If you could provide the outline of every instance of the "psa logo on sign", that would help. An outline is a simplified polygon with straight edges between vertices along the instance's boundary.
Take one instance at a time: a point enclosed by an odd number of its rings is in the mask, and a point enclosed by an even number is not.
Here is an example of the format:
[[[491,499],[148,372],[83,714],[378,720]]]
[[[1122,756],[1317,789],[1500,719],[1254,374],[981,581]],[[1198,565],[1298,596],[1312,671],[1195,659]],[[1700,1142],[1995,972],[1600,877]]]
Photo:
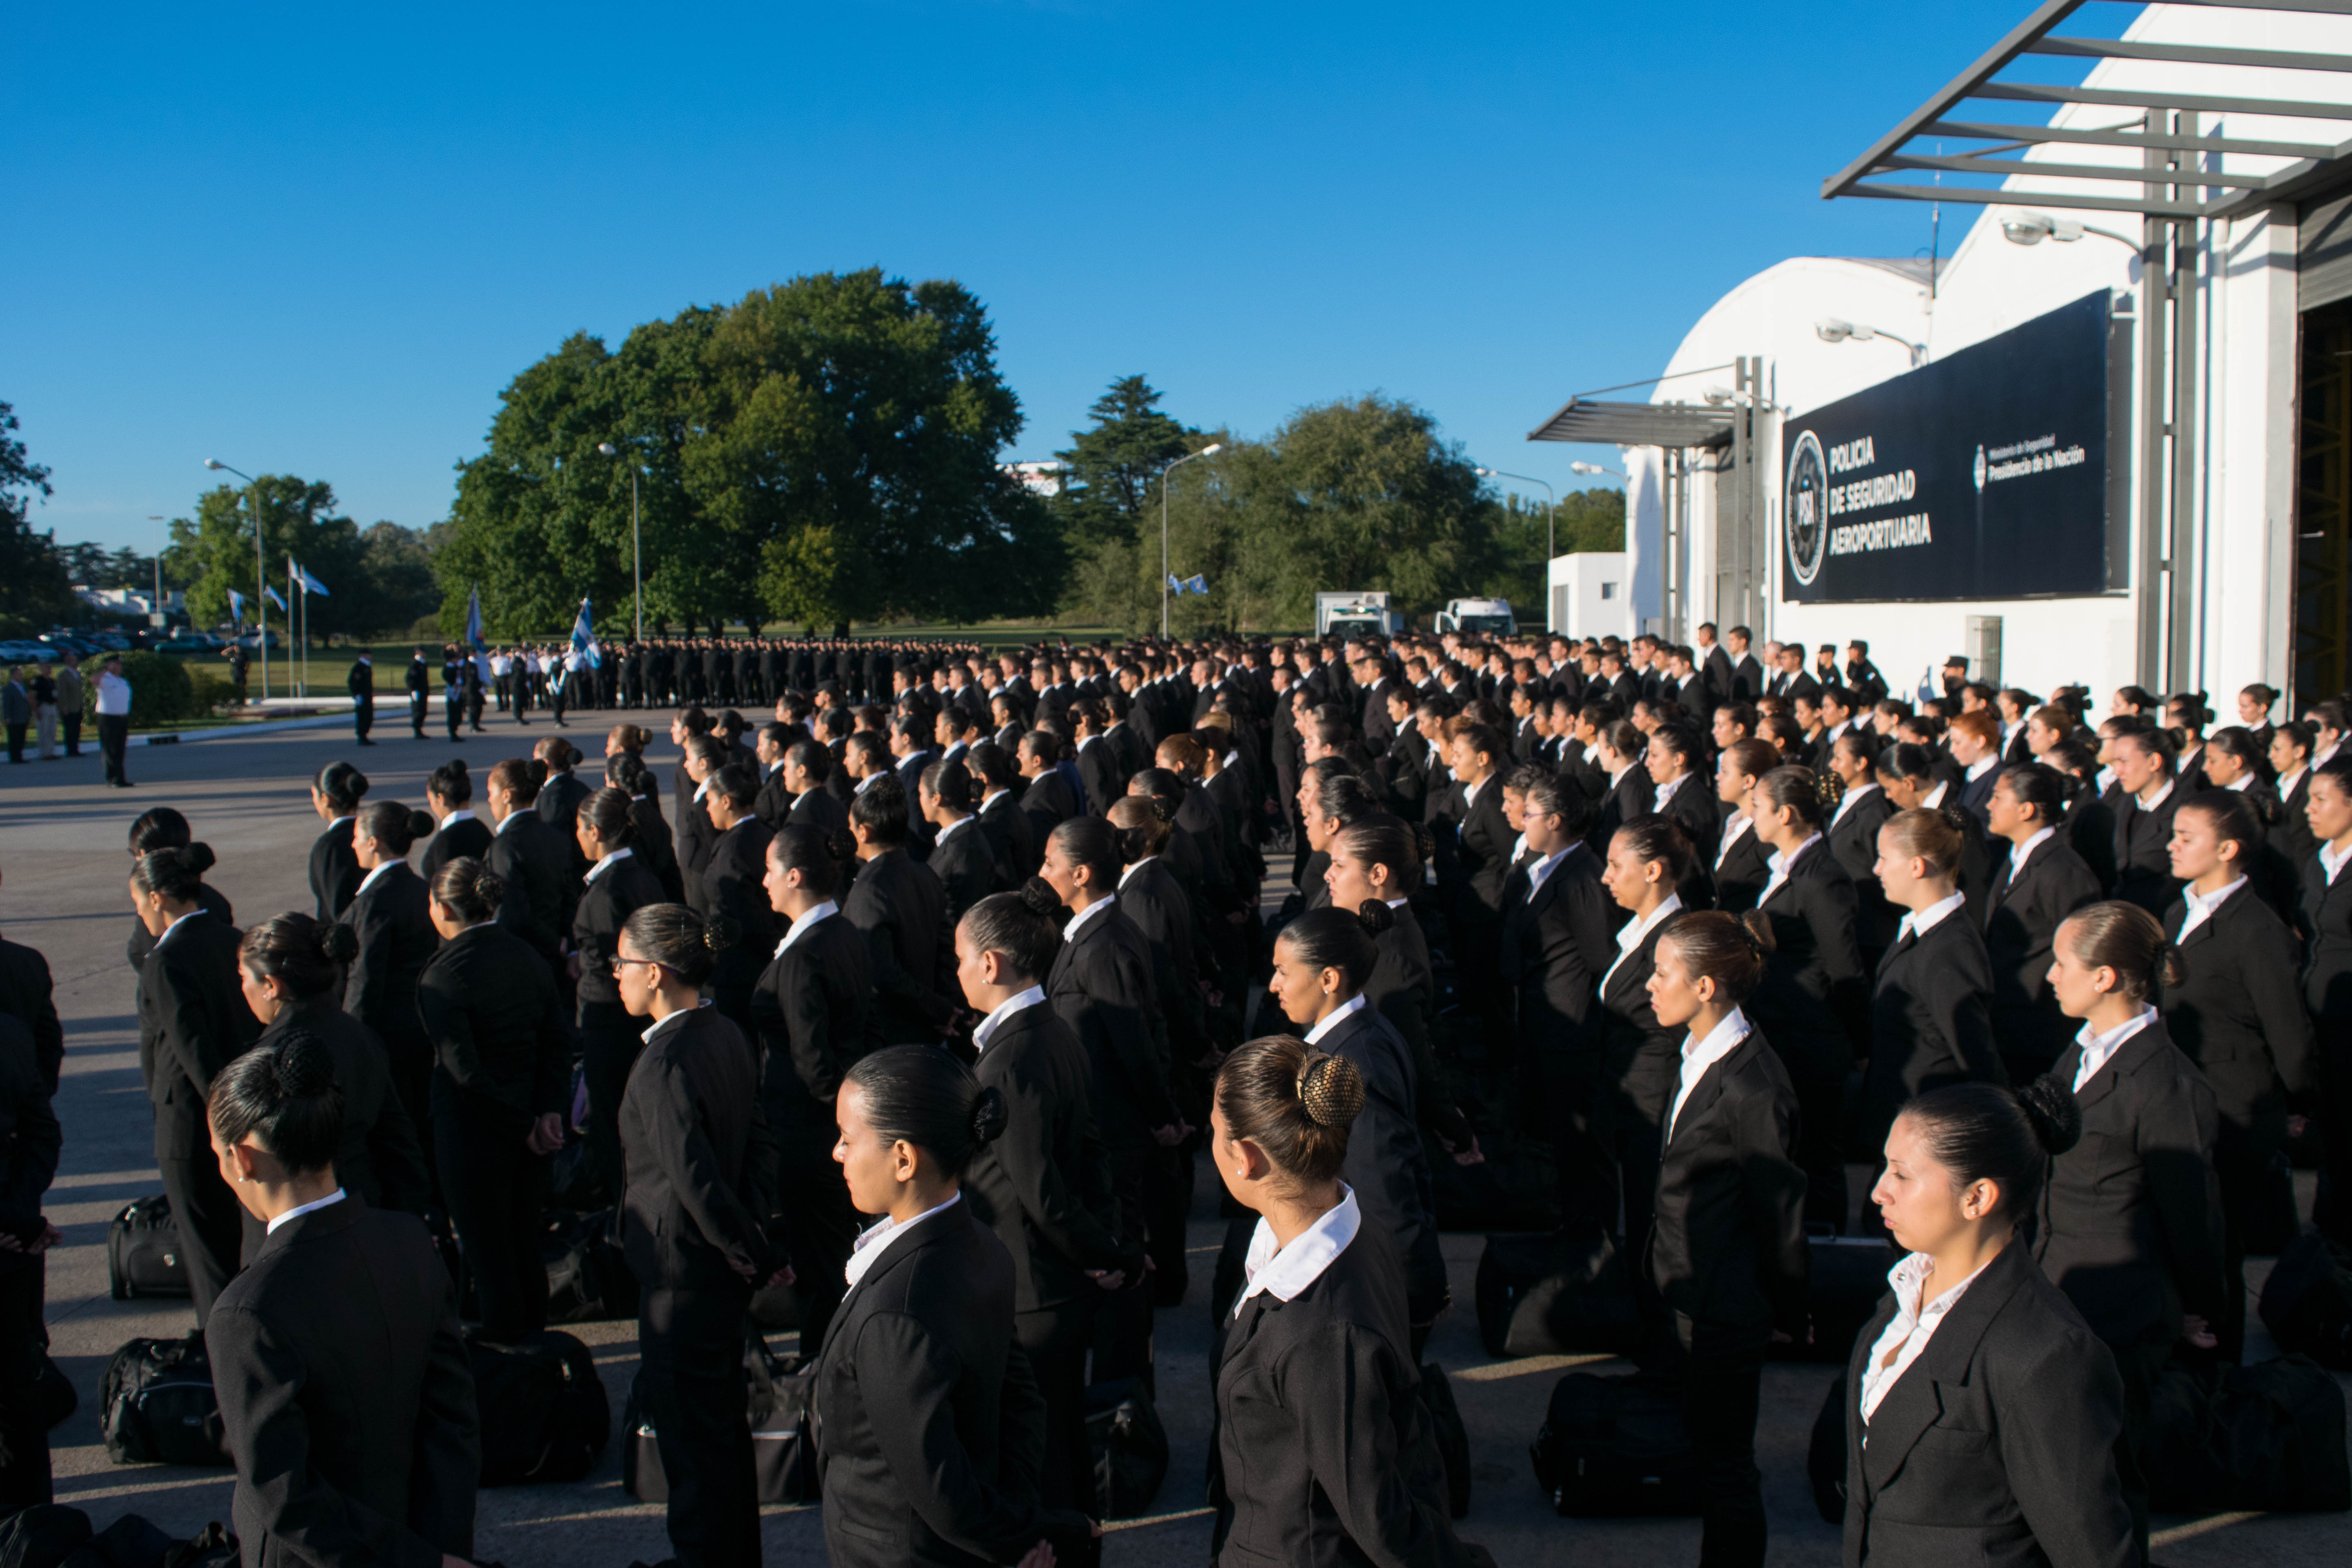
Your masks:
[[[1828,466],[1822,446],[1811,431],[1800,435],[1789,459],[1784,501],[1785,531],[1790,569],[1799,584],[1809,585],[1814,582],[1823,562],[1828,536]]]

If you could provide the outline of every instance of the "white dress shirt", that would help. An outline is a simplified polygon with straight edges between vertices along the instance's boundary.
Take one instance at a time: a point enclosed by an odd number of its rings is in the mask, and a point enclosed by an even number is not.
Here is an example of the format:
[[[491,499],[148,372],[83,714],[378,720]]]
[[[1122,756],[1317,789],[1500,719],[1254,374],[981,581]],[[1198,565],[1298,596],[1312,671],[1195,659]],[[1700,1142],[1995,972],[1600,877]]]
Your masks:
[[[1887,1277],[1899,1310],[1874,1345],[1866,1363],[1859,1406],[1865,1426],[1886,1394],[1927,1346],[1938,1326],[1982,1270],[1941,1293],[1923,1309],[1920,1302],[1932,1259],[1925,1253],[1911,1253],[1891,1268]]]
[[[778,942],[773,956],[780,958],[790,946],[820,922],[838,913],[838,906],[835,900],[826,900],[794,919],[784,935]]]
[[[1822,836],[1817,832],[1811,836],[1792,852],[1776,851],[1769,858],[1770,875],[1758,900],[1758,906],[1768,900],[1787,879],[1790,868],[1796,858],[1801,858],[1809,847],[1821,840]]]
[[[1116,902],[1116,894],[1108,894],[1072,916],[1063,931],[1066,943],[1073,942],[1087,924],[1100,913],[1108,910]]]
[[[1576,851],[1580,846],[1572,842],[1567,847],[1535,862],[1528,868],[1529,885],[1528,898],[1531,901],[1548,879],[1568,856]]]
[[[2352,858],[2352,845],[2339,851],[2333,844],[2323,844],[2318,852],[2318,857],[2323,868],[2327,884],[2331,886],[2347,859]]]
[[[2082,1048],[2081,1061],[2072,1086],[2074,1092],[2079,1093],[2125,1044],[2158,1017],[2156,1009],[2145,1006],[2130,1020],[2104,1035],[2095,1034],[2086,1022],[2075,1038]]]
[[[1343,1019],[1363,1009],[1368,1004],[1366,995],[1360,992],[1317,1023],[1304,1037],[1305,1044],[1314,1046]]]
[[[1896,940],[1897,945],[1907,936],[1921,936],[1962,907],[1966,899],[1962,893],[1956,892],[1922,910],[1906,912],[1898,923]]]
[[[281,1226],[304,1215],[324,1208],[342,1200],[346,1194],[342,1187],[339,1186],[332,1193],[325,1196],[297,1206],[269,1220],[267,1224],[266,1232],[272,1235]]]
[[[681,1008],[655,1022],[641,1033],[641,1041],[649,1047],[656,1035],[674,1023],[681,1023],[694,1012],[713,1005],[712,999],[703,998],[698,1001],[696,1008]],[[479,924],[489,924],[495,921],[486,921]]]
[[[2212,917],[2221,904],[2247,885],[2248,878],[2242,874],[2210,896],[2200,896],[2192,885],[2184,886],[2181,893],[2188,910],[2179,933],[2173,940],[2176,945],[2185,943],[2192,932]]]
[[[1878,790],[1880,786],[1874,783],[1864,783],[1849,787],[1842,795],[1837,808],[1831,820],[1831,824],[1833,827],[1852,807],[1870,794]]]
[[[355,900],[359,894],[364,893],[371,885],[396,864],[405,864],[404,860],[386,858],[368,871],[353,896]]]
[[[1271,1224],[1261,1216],[1252,1236],[1244,1263],[1247,1284],[1230,1314],[1236,1319],[1250,1298],[1265,1290],[1287,1302],[1307,1289],[1352,1242],[1360,1226],[1360,1210],[1351,1188],[1342,1182],[1342,1201],[1285,1246],[1278,1246]]]
[[[625,847],[607,853],[584,874],[583,883],[592,883],[621,859],[634,857],[634,851],[632,847]]]
[[[1752,829],[1753,820],[1748,813],[1741,812],[1734,815],[1726,822],[1716,868],[1720,869],[1730,852],[1739,840]]]
[[[983,1050],[1003,1022],[1021,1011],[1044,1002],[1046,994],[1041,985],[1033,985],[993,1008],[973,1031],[973,1044],[976,1051]]]
[[[1687,1036],[1682,1047],[1678,1086],[1666,1127],[1664,1142],[1670,1143],[1679,1114],[1695,1086],[1707,1070],[1730,1054],[1749,1034],[1752,1028],[1741,1011],[1737,1007],[1703,1039]]]
[[[97,680],[98,700],[97,712],[102,716],[128,716],[131,710],[132,696],[132,686],[125,678],[102,670]]]
[[[1600,989],[1603,992],[1615,971],[1641,944],[1653,929],[1683,910],[1678,893],[1670,893],[1649,914],[1629,922],[1619,931],[1616,939],[1621,954],[1604,973]]]
[[[2032,854],[2043,844],[2054,837],[2054,827],[2045,827],[2037,831],[2026,840],[2012,847],[2008,882],[2012,883],[2024,868]]]
[[[449,813],[436,828],[436,835],[460,822],[478,820],[475,815],[469,808],[461,807]]]
[[[961,1195],[960,1191],[945,1201],[902,1223],[887,1217],[859,1235],[854,1243],[853,1252],[845,1268],[846,1285],[853,1289],[896,1241],[915,1226],[959,1203]]]
[[[1662,811],[1693,774],[1687,772],[1657,786],[1654,801],[1653,811]]]
[[[1157,859],[1157,855],[1146,857],[1125,868],[1121,875],[1118,886],[1123,889],[1127,881],[1143,867]]]

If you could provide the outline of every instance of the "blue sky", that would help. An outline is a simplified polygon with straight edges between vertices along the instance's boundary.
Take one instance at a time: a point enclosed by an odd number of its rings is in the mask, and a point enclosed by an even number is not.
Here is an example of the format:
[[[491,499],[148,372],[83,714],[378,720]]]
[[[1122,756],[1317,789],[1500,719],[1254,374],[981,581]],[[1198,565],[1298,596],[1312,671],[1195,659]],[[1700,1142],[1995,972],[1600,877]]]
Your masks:
[[[2023,16],[2027,0],[1936,4],[1416,5],[891,3],[727,7],[245,6],[201,18],[185,6],[34,4],[15,10],[0,121],[16,196],[0,260],[0,390],[58,489],[34,521],[59,537],[149,548],[207,483],[202,459],[331,481],[351,514],[423,526],[446,514],[455,462],[478,451],[501,386],[576,329],[618,342],[634,324],[804,273],[876,265],[904,278],[956,277],[985,301],[1029,425],[1009,458],[1048,458],[1115,375],[1147,374],[1184,421],[1263,435],[1301,405],[1376,389],[1421,403],[1481,462],[1570,485],[1570,460],[1617,456],[1524,440],[1570,393],[1654,374],[1696,314],[1741,279],[1790,254],[1911,255],[1927,244],[1927,213],[1906,204],[1819,201],[1818,185]],[[2104,5],[2068,31],[2114,32],[2131,8]],[[1946,252],[1973,213],[1947,209]]]

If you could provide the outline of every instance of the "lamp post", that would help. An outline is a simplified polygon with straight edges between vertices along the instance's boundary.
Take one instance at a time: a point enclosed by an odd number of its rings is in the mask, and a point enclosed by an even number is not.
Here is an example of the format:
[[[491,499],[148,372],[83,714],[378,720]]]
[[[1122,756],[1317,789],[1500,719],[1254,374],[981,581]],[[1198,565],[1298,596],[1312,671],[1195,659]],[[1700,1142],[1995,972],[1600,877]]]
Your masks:
[[[641,644],[643,640],[642,612],[642,558],[638,486],[639,467],[633,455],[630,463],[632,488],[633,586],[633,599],[635,630],[635,641]],[[599,443],[597,452],[609,458],[619,456],[619,449],[613,442]]]
[[[2138,243],[2117,232],[2072,219],[2038,212],[2023,212],[2013,217],[2002,220],[2000,226],[2005,238],[2015,244],[2030,247],[2040,243],[2046,238],[2061,243],[2074,243],[2085,235],[2095,235],[2112,240],[2137,252],[2141,247]]]
[[[1836,343],[1847,341],[1868,342],[1883,339],[1905,347],[1909,354],[1913,369],[1926,363],[1925,343],[1914,342],[1879,329],[1834,318],[1823,318],[1817,321],[1815,328],[1817,336],[1825,342]]]
[[[1162,600],[1161,634],[1164,640],[1170,634],[1170,614],[1171,594],[1169,581],[1171,574],[1169,533],[1169,478],[1174,468],[1191,461],[1213,456],[1223,449],[1221,443],[1213,443],[1200,451],[1174,460],[1162,468],[1162,569],[1160,584]]]
[[[206,469],[232,473],[247,481],[255,521],[257,575],[255,604],[257,628],[257,646],[259,660],[261,699],[266,701],[268,696],[266,609],[267,575],[264,561],[263,525],[257,480],[215,458],[205,459]]]
[[[1556,555],[1556,492],[1549,483],[1539,479],[1477,466],[1473,471],[1479,477],[1507,479],[1519,482],[1541,486],[1547,492],[1547,562]]]

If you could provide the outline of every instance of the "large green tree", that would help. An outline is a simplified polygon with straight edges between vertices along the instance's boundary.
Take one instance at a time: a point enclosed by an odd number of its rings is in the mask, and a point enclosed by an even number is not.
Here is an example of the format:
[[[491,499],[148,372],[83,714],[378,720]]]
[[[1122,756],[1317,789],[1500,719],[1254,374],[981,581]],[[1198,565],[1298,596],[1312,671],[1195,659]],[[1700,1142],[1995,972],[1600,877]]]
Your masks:
[[[34,497],[46,499],[53,493],[47,468],[31,461],[26,446],[15,433],[20,426],[10,404],[0,400],[0,635],[19,636],[71,616],[75,603],[65,561],[54,540],[53,531],[36,531],[28,522]]]
[[[357,523],[341,512],[331,485],[289,475],[263,475],[251,486],[219,485],[200,495],[194,518],[174,518],[170,524],[172,542],[164,556],[166,580],[185,584],[190,615],[195,626],[211,626],[229,619],[231,589],[247,596],[247,621],[254,620],[257,569],[254,511],[257,497],[261,513],[259,578],[289,603],[288,561],[293,558],[330,592],[309,595],[308,631],[315,638],[378,631]],[[284,616],[272,607],[268,618],[283,629]]]
[[[1160,478],[1169,464],[1202,445],[1205,439],[1158,408],[1162,395],[1140,374],[1118,378],[1089,408],[1095,424],[1073,435],[1071,447],[1055,454],[1063,466],[1060,489],[1053,502],[1071,558],[1066,606],[1078,616],[1124,626],[1156,622],[1158,596],[1142,576],[1147,565],[1157,581]]]
[[[694,308],[635,330],[617,353],[583,332],[520,374],[505,391],[483,455],[462,465],[446,543],[433,553],[447,625],[454,630],[477,584],[492,636],[542,631],[566,625],[583,595],[593,596],[602,626],[616,630],[630,621],[632,468],[638,475],[646,620],[667,624],[779,618],[815,625],[903,614],[958,620],[1050,610],[1063,578],[1057,531],[1042,504],[1000,467],[999,455],[1021,429],[1019,404],[995,367],[993,335],[979,300],[953,281],[905,282],[873,270],[799,278],[721,308]]]
[[[1563,554],[1583,552],[1620,552],[1624,548],[1625,493],[1620,489],[1574,489],[1559,499],[1554,516],[1549,517],[1542,500],[1513,494],[1506,496],[1495,514],[1495,562],[1477,590],[1485,595],[1509,599],[1522,626],[1539,626],[1546,613],[1544,591],[1549,550]]]

